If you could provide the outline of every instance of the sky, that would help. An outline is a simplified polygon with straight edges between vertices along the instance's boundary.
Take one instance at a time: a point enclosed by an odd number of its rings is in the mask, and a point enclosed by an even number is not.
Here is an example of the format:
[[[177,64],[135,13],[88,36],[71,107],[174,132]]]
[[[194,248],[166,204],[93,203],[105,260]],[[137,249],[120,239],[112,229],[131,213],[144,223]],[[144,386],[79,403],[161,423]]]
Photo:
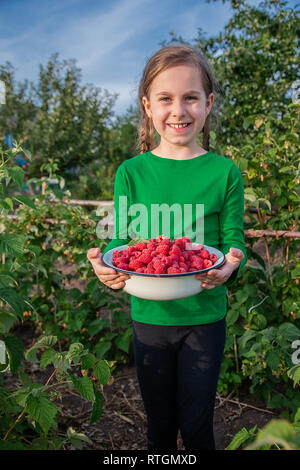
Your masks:
[[[17,0],[0,0],[0,64],[4,65],[7,60],[14,66],[16,81],[27,79],[34,82],[38,81],[39,64],[46,65],[52,54],[59,53],[59,60],[75,59],[82,75],[81,86],[90,83],[104,90],[119,94],[114,109],[116,116],[125,113],[129,106],[136,103],[139,80],[147,60],[161,47],[162,40],[169,41],[171,31],[191,43],[198,35],[199,27],[208,36],[218,36],[233,14],[229,1],[223,4],[221,0],[208,3],[204,0]],[[258,6],[261,0],[246,0],[249,5]],[[287,7],[294,7],[300,0],[289,0]]]

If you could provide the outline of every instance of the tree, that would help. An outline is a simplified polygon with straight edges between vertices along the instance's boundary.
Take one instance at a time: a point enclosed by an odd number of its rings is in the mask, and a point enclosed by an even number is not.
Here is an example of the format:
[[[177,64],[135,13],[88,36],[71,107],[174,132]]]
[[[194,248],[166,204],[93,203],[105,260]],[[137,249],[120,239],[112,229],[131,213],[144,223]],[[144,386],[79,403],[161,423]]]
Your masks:
[[[104,144],[104,134],[106,129],[110,124],[113,114],[113,108],[117,95],[88,84],[84,86],[80,86],[81,72],[74,59],[59,61],[59,55],[56,53],[51,56],[46,66],[40,65],[39,79],[36,85],[30,83],[30,94],[26,94],[28,82],[20,83],[18,93],[14,84],[13,67],[9,64],[1,68],[0,78],[5,82],[7,90],[7,101],[1,116],[5,131],[13,132],[14,138],[21,142],[26,142],[26,147],[34,156],[28,172],[30,176],[39,176],[41,165],[49,160],[56,161],[60,172],[65,172],[75,167],[82,168],[94,160],[105,158],[107,150]],[[68,179],[68,173],[63,175]]]

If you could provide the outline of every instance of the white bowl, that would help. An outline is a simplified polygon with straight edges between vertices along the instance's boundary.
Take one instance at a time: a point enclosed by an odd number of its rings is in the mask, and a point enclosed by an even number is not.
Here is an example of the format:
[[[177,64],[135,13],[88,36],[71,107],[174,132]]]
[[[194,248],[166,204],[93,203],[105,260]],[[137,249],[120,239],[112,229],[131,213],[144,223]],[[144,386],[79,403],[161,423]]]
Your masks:
[[[183,298],[195,295],[202,291],[202,286],[200,281],[196,279],[195,275],[213,269],[219,268],[225,261],[225,257],[223,253],[214,247],[203,245],[210,253],[214,253],[218,258],[212,267],[187,273],[161,274],[157,274],[139,273],[118,268],[112,264],[113,252],[128,249],[129,245],[121,245],[108,251],[102,256],[102,260],[105,265],[117,271],[125,273],[129,275],[129,279],[125,280],[125,285],[123,290],[129,294],[140,298],[152,300],[171,300]],[[196,248],[199,244],[194,243],[191,245]]]

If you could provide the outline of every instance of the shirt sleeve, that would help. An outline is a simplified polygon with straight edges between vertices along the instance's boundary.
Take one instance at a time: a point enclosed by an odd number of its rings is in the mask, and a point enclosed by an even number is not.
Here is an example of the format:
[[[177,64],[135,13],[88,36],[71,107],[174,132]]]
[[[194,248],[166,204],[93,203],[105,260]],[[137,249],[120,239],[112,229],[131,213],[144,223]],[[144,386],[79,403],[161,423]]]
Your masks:
[[[219,216],[220,230],[220,249],[225,256],[229,252],[231,247],[239,248],[244,254],[244,258],[237,269],[232,274],[228,280],[223,284],[227,287],[233,284],[237,279],[243,267],[247,261],[247,251],[244,240],[244,186],[241,173],[238,167],[234,163],[228,175],[226,193],[224,203]]]
[[[105,248],[103,254],[112,249],[118,246],[128,244],[131,239],[128,234],[128,228],[130,220],[129,221],[128,210],[130,202],[130,188],[129,183],[123,164],[118,167],[115,177],[114,190],[114,232],[113,237]]]

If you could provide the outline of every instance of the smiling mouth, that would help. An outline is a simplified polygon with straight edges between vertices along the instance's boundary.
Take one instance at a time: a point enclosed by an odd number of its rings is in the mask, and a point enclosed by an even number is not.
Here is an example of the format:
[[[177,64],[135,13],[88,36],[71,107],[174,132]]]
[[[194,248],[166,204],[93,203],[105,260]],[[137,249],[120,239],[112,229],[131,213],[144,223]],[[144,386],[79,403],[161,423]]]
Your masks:
[[[191,123],[174,124],[170,124],[169,122],[168,126],[169,126],[176,129],[183,128],[184,128],[188,127]]]

